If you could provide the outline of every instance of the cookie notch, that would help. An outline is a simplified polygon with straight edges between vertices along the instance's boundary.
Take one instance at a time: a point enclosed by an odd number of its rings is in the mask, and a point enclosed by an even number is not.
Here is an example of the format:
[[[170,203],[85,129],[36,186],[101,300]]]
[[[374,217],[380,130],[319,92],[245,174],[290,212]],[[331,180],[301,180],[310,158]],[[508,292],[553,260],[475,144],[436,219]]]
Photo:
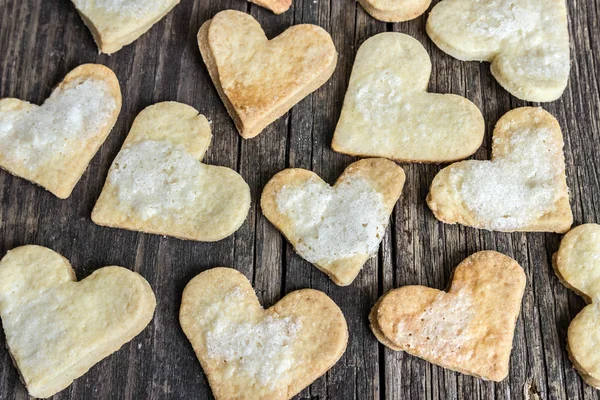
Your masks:
[[[183,239],[202,241],[215,241],[223,239],[238,230],[245,220],[250,206],[250,191],[248,185],[238,173],[229,168],[204,164],[201,161],[212,137],[207,119],[191,106],[175,102],[162,102],[147,107],[137,116],[121,149],[110,168],[106,182],[92,213],[92,220],[99,225],[171,236]]]
[[[332,75],[337,63],[337,52],[330,36],[325,30],[315,25],[304,24],[291,27],[275,38],[268,40],[258,22],[250,15],[235,10],[227,10],[220,12],[202,25],[197,37],[201,55],[219,95],[241,136],[247,139],[257,136],[264,128],[283,115],[302,99],[322,86]]]
[[[563,233],[569,229],[573,221],[566,180],[562,133],[558,123],[552,115],[540,108],[524,107],[509,111],[498,121],[494,130],[491,161],[472,160],[455,163],[441,170],[434,178],[427,199],[427,204],[439,221],[451,224],[457,223],[477,228],[506,232],[525,231]]]
[[[13,129],[0,130],[0,139],[4,145],[0,150],[0,167],[12,174],[41,186],[59,198],[64,199],[68,197],[98,150],[112,129],[120,112],[122,99],[118,80],[113,71],[101,64],[84,64],[70,71],[41,106],[13,98],[0,99],[0,124],[8,124]]]
[[[94,365],[116,351],[140,333],[151,322],[156,304],[155,296],[148,282],[140,275],[121,267],[113,266],[101,268],[79,282],[68,260],[52,250],[41,246],[27,245],[10,250],[0,261],[0,312],[9,352],[31,396],[38,398],[47,398],[66,388],[76,379],[83,375]]]
[[[456,161],[474,154],[481,145],[485,130],[483,116],[477,107],[464,97],[451,94],[440,94],[427,92],[431,69],[431,61],[424,47],[415,39],[405,34],[390,32],[378,34],[366,40],[360,47],[356,56],[342,110],[331,145],[334,151],[362,157],[385,157],[401,162],[415,162],[432,163]]]
[[[269,309],[263,309],[249,281],[235,269],[220,267],[203,272],[191,280],[184,290],[179,318],[183,330],[192,345],[210,384],[214,396],[217,400],[234,399],[289,399],[316,380],[334,365],[344,353],[348,339],[348,331],[345,319],[339,307],[324,293],[311,289],[298,290],[288,294]]]
[[[387,347],[397,351],[403,351],[442,367],[488,380],[501,381],[507,376],[514,332],[526,283],[525,272],[514,259],[493,251],[483,251],[474,254],[462,261],[454,271],[449,290],[443,291],[422,286],[406,286],[392,290],[381,297],[373,308],[369,316],[371,329],[378,340]]]
[[[600,225],[590,223],[578,226],[569,231],[562,239],[558,251],[554,254],[553,261],[554,270],[562,284],[584,298],[587,304],[575,317],[570,323],[567,333],[567,348],[569,356],[576,370],[587,384],[600,390],[600,350],[599,331],[600,311],[598,299],[600,294],[600,265],[598,259],[600,252]]]

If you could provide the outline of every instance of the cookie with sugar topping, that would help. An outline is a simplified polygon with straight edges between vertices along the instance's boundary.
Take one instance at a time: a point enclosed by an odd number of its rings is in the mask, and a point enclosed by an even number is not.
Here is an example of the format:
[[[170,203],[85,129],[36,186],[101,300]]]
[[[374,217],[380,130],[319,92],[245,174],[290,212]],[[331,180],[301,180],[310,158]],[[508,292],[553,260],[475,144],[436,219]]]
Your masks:
[[[418,17],[425,12],[431,3],[431,0],[359,0],[359,2],[364,9],[373,17],[381,21],[390,22],[401,22],[411,20]]]
[[[554,254],[553,261],[554,270],[562,283],[567,287],[583,297],[588,304],[570,323],[567,334],[567,348],[571,359],[575,367],[586,383],[600,390],[600,225],[590,223],[578,226],[567,233],[561,241],[558,251]]]
[[[239,272],[230,268],[215,268],[201,273],[190,281],[183,292],[179,318],[183,331],[190,341],[206,375],[214,396],[218,400],[234,399],[263,400],[289,399],[309,385],[333,366],[344,353],[348,339],[348,331],[345,319],[339,307],[324,293],[310,289],[297,290],[287,295],[269,309],[263,309],[249,281]]]
[[[372,309],[369,318],[372,331],[380,342],[393,350],[403,351],[449,369],[488,380],[501,381],[508,375],[510,355],[516,322],[520,309],[526,282],[525,273],[518,263],[509,257],[493,251],[482,251],[472,255],[460,263],[454,272],[450,288],[447,292],[422,286],[406,286],[392,290],[381,297]]]
[[[101,53],[112,54],[139,38],[168,13],[178,4],[180,0],[72,0],[83,21],[90,30],[95,41]]]
[[[334,151],[353,155],[390,158],[399,161],[423,162],[427,163],[456,161],[472,155],[481,145],[485,129],[484,120],[478,108],[466,98],[457,95],[428,93],[427,87],[431,71],[431,62],[425,49],[416,39],[401,33],[389,32],[376,35],[363,42],[357,53],[342,110],[332,141]]]
[[[250,207],[250,189],[239,173],[229,168],[200,163],[212,137],[208,120],[191,106],[175,102],[164,102],[149,106],[137,116],[125,141],[110,169],[103,189],[92,212],[92,219],[96,224],[201,241],[218,241],[234,233],[244,222]]]
[[[566,181],[562,134],[559,124],[552,115],[540,108],[522,107],[508,112],[498,121],[494,130],[491,161],[470,160],[453,164],[440,171],[434,178],[426,201],[438,220],[449,224],[457,223],[482,229],[507,232],[521,231],[564,232],[569,229],[573,221]]]
[[[83,375],[93,366],[116,351],[140,333],[151,322],[156,304],[155,296],[148,282],[140,275],[125,268],[114,266],[100,268],[81,281],[76,280],[75,273],[67,259],[48,248],[32,245],[27,245],[10,250],[0,261],[0,313],[8,350],[30,395],[35,398],[47,398],[66,388],[76,379]]]
[[[333,187],[329,185],[311,171],[300,169],[287,169],[276,174],[266,185],[261,196],[261,207],[265,217],[286,236],[298,254],[324,272],[337,284],[341,286],[350,285],[369,258],[375,255],[384,236],[392,210],[400,196],[405,180],[404,171],[392,161],[374,158],[357,161],[346,168]]]
[[[519,99],[538,102],[554,101],[560,97],[567,85],[570,68],[570,55],[566,5],[564,0],[443,0],[433,7],[426,24],[426,30],[430,38],[441,50],[458,59],[465,61],[491,61],[491,71],[495,78],[506,90]]]
[[[220,12],[203,24],[197,35],[200,52],[216,89],[241,136],[246,139],[255,137],[266,127],[284,114],[302,99],[322,86],[332,75],[337,63],[337,52],[331,37],[325,30],[318,26],[309,24],[303,24],[292,26],[275,38],[268,40],[260,25],[251,15],[233,10],[226,10]]]
[[[7,98],[0,100],[0,167],[15,175],[26,179],[43,187],[61,199],[68,197],[86,169],[89,163],[114,126],[121,108],[121,93],[118,80],[112,70],[100,64],[84,64],[70,71],[41,106],[17,99]]]

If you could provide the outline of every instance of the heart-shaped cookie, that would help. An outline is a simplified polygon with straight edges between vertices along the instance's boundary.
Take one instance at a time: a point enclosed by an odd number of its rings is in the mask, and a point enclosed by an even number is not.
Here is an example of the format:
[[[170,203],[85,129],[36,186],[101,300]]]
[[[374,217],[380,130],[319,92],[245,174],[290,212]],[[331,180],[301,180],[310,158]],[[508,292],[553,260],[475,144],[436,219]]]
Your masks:
[[[266,185],[261,196],[261,208],[266,218],[286,236],[298,254],[324,272],[337,284],[341,286],[349,285],[356,277],[367,260],[376,254],[384,235],[393,208],[400,196],[405,180],[404,171],[391,160],[373,158],[358,161],[348,166],[332,188],[313,172],[302,169],[287,169],[276,174]]]
[[[121,108],[121,94],[118,80],[113,72],[105,66],[94,64],[84,64],[72,70],[56,88],[42,106],[12,98],[0,99],[0,167],[17,176],[24,178],[41,186],[60,198],[67,198],[70,194],[91,160],[110,132],[115,123]]]
[[[180,0],[72,0],[83,21],[90,30],[101,53],[111,54],[119,50],[124,46],[130,44],[142,35],[167,14],[172,8],[178,4]]]
[[[474,60],[491,62],[491,72],[499,83],[511,94],[523,100],[541,102],[553,101],[560,97],[567,85],[570,68],[569,41],[565,0],[443,0],[432,9],[426,24],[427,33],[436,45],[443,51],[458,59],[466,61]]]
[[[148,282],[141,276],[124,268],[115,266],[101,268],[85,279],[77,283],[74,271],[68,261],[59,254],[45,247],[29,245],[10,250],[0,262],[0,315],[6,338],[8,350],[31,396],[38,398],[49,397],[69,386],[74,380],[87,372],[92,366],[119,349],[142,331],[151,321],[156,304],[155,296]]]
[[[434,94],[426,92],[431,70],[431,62],[423,46],[416,39],[404,34],[391,32],[375,35],[364,42],[358,50],[341,114],[332,142],[332,148],[336,151],[352,155],[385,157],[401,161],[432,162],[447,162],[465,158],[473,154],[481,145],[485,129],[484,120],[478,108],[465,98],[450,94]]]
[[[261,400],[290,399],[332,367],[344,353],[348,339],[348,331],[345,319],[339,307],[325,294],[317,290],[305,289],[291,292],[269,309],[263,310],[249,281],[238,271],[228,268],[214,268],[200,274],[190,281],[184,290],[180,312],[180,322],[184,332],[190,341],[207,377],[215,399],[220,400],[236,399]]]
[[[498,121],[494,130],[491,161],[465,161],[453,164],[440,171],[433,181],[426,201],[436,217],[444,223],[457,223],[478,228],[505,232],[522,231],[564,232],[569,229],[573,221],[566,181],[562,134],[559,124],[552,115],[540,108],[525,107],[509,111]]]
[[[277,15],[282,13],[288,10],[292,4],[292,0],[248,0],[251,2],[260,6],[268,9],[272,11]]]
[[[379,20],[387,22],[400,22],[413,19],[424,13],[431,3],[431,0],[359,0],[359,2],[364,9],[373,17]]]
[[[394,350],[403,351],[449,369],[488,380],[501,381],[507,376],[514,331],[526,282],[525,272],[514,259],[493,251],[483,251],[474,254],[461,262],[454,272],[450,289],[446,292],[422,286],[407,286],[392,290],[380,298],[369,315],[372,331],[381,343]]]
[[[209,145],[212,137],[207,119],[191,106],[175,102],[163,102],[147,107],[137,116],[121,149],[110,168],[104,188],[92,212],[92,219],[96,224],[201,241],[217,241],[234,233],[244,222],[250,207],[250,191],[248,185],[239,174],[230,168],[207,165],[200,162]]]
[[[569,355],[574,365],[586,383],[600,390],[600,225],[594,224],[584,224],[573,229],[566,234],[562,240],[558,251],[554,256],[554,268],[557,275],[563,284],[584,298],[588,304],[573,320],[569,326],[567,337]]]
[[[250,15],[235,10],[228,10],[217,13],[213,18],[204,23],[198,33],[198,43],[202,56],[212,80],[220,96],[242,137],[251,138],[259,134],[265,127],[284,114],[303,98],[323,85],[333,73],[337,62],[337,53],[330,35],[323,29],[314,25],[304,24],[291,27],[272,40],[268,40],[259,23]]]

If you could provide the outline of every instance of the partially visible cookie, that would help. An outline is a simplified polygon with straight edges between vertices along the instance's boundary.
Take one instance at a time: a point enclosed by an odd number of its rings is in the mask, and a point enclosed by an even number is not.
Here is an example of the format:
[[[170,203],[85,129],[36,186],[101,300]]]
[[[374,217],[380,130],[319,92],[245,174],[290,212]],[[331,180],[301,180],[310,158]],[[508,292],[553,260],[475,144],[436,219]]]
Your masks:
[[[26,179],[43,187],[58,197],[63,199],[69,196],[93,157],[110,132],[116,121],[121,108],[121,95],[119,83],[113,71],[103,65],[93,64],[84,64],[69,72],[42,106],[12,98],[0,99],[0,167],[15,175]]]
[[[416,39],[402,33],[390,32],[376,35],[363,42],[357,53],[340,117],[333,138],[332,147],[335,151],[358,156],[385,157],[404,162],[448,162],[465,158],[473,154],[481,145],[485,129],[484,120],[478,108],[466,98],[457,95],[428,93],[427,88],[431,70],[431,62],[426,51]]]
[[[302,169],[287,169],[276,174],[266,185],[261,196],[261,208],[266,218],[286,236],[298,254],[324,272],[337,284],[341,286],[349,285],[358,274],[367,260],[376,254],[385,233],[391,213],[400,196],[405,180],[404,171],[391,160],[373,158],[358,161],[348,166],[332,188],[313,172]]]
[[[175,102],[163,102],[147,107],[137,116],[121,149],[110,168],[105,185],[92,212],[92,219],[96,224],[201,241],[217,241],[234,233],[244,222],[250,207],[250,191],[248,185],[238,173],[229,168],[204,164],[201,161],[212,137],[207,119],[191,106]]]
[[[214,268],[198,275],[189,282],[183,293],[179,319],[183,330],[190,341],[207,377],[215,399],[280,400],[291,398],[309,385],[333,366],[344,353],[348,339],[348,331],[345,319],[339,307],[326,295],[320,291],[309,289],[298,290],[287,295],[269,309],[263,310],[249,281],[238,271],[228,268]]]
[[[142,35],[167,14],[172,8],[178,4],[180,0],[72,0],[83,21],[90,30],[101,53],[111,54],[119,50],[124,46],[130,44]]]
[[[282,13],[288,10],[292,4],[292,0],[248,0],[253,3],[270,10],[277,15]]]
[[[122,267],[112,266],[99,269],[82,281],[77,282],[74,271],[68,261],[59,254],[45,247],[29,245],[12,249],[0,260],[0,314],[9,352],[31,397],[47,398],[64,389],[76,379],[86,373],[92,366],[111,354],[138,335],[151,321],[156,304],[155,296],[148,282],[141,276]]]
[[[554,256],[554,269],[561,282],[567,287],[583,297],[588,304],[573,320],[569,326],[567,336],[567,347],[570,358],[585,382],[600,390],[600,244],[600,225],[594,224],[584,224],[573,229],[566,234],[561,241],[558,252]]]
[[[372,310],[369,316],[372,331],[380,342],[394,350],[403,351],[449,369],[488,380],[501,381],[508,375],[509,362],[516,321],[518,317],[526,282],[525,273],[518,263],[509,257],[493,251],[482,251],[472,255],[459,264],[454,272],[450,288],[447,292],[421,286],[407,286],[392,290],[381,297]]]
[[[570,67],[569,40],[565,0],[442,0],[432,10],[426,23],[426,29],[429,36],[440,49],[458,59],[466,61],[474,60],[491,62],[491,72],[497,80],[506,90],[519,99],[537,102],[546,102],[558,99],[562,94],[568,82]]]
[[[387,22],[401,22],[411,20],[418,17],[426,11],[432,0],[359,0],[359,2],[364,9],[373,17],[379,20]]]
[[[552,115],[540,108],[522,107],[508,112],[498,121],[494,130],[491,161],[465,161],[453,164],[440,171],[432,182],[427,202],[437,219],[450,224],[457,223],[478,228],[505,232],[522,231],[564,232],[569,229],[573,221],[566,181],[562,134],[559,124]]]
[[[280,117],[306,96],[319,88],[331,77],[337,62],[337,53],[330,35],[323,29],[315,25],[304,24],[291,27],[275,38],[268,40],[259,23],[251,16],[242,12],[226,9],[204,23],[198,33],[198,43],[202,56],[212,80],[228,112],[234,121],[241,136],[245,138],[255,137],[268,125]]]

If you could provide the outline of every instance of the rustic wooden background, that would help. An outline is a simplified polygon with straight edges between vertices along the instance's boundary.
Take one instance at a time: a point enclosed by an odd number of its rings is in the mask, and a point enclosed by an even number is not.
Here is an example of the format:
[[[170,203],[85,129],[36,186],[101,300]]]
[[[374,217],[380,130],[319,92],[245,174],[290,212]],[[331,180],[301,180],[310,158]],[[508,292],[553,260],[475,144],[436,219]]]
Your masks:
[[[0,254],[25,243],[48,246],[70,259],[80,280],[104,265],[122,265],[141,273],[154,288],[158,302],[154,320],[140,336],[100,363],[54,398],[64,399],[211,399],[211,393],[199,364],[177,321],[180,297],[185,284],[198,273],[214,266],[230,266],[242,271],[252,281],[261,301],[268,307],[292,290],[309,287],[325,291],[342,309],[349,323],[350,339],[346,353],[331,370],[299,395],[298,399],[536,399],[600,399],[599,392],[584,384],[571,365],[565,349],[567,325],[585,303],[559,283],[550,266],[551,255],[557,249],[560,235],[539,233],[495,233],[439,223],[424,203],[430,182],[442,165],[403,165],[408,179],[377,258],[370,260],[352,285],[342,289],[301,258],[261,214],[258,201],[263,185],[277,172],[287,167],[307,167],[331,183],[354,158],[331,152],[330,143],[358,46],[370,36],[383,31],[400,31],[416,37],[428,50],[433,62],[430,91],[465,95],[481,109],[488,127],[485,141],[475,158],[489,157],[491,130],[497,119],[510,109],[529,104],[512,97],[493,80],[487,63],[459,62],[439,51],[424,33],[426,15],[398,25],[375,21],[353,0],[295,0],[291,10],[279,16],[242,0],[184,0],[144,36],[112,56],[99,55],[93,40],[69,0],[0,0],[0,97],[16,97],[40,104],[68,71],[83,63],[96,62],[112,68],[120,79],[124,102],[117,124],[68,200],[60,200],[38,187],[0,170]],[[251,186],[253,204],[246,222],[235,235],[216,243],[201,243],[96,226],[89,217],[108,170],[138,112],[152,103],[171,99],[194,106],[212,121],[214,137],[205,162],[237,169]],[[516,259],[526,270],[528,282],[516,331],[508,378],[501,383],[491,383],[443,369],[406,354],[390,351],[378,343],[368,328],[367,313],[378,297],[391,288],[415,283],[444,289],[453,268],[466,256],[483,249],[497,250]],[[295,23],[318,24],[330,32],[341,57],[331,80],[252,140],[241,140],[218,97],[200,57],[195,35],[203,22],[224,9],[239,9],[253,14],[271,38]],[[576,224],[600,221],[600,176],[597,163],[600,158],[600,0],[568,0],[573,59],[570,84],[560,100],[542,106],[558,118],[564,132],[568,182]],[[25,399],[27,395],[5,349],[0,347],[0,399]]]

